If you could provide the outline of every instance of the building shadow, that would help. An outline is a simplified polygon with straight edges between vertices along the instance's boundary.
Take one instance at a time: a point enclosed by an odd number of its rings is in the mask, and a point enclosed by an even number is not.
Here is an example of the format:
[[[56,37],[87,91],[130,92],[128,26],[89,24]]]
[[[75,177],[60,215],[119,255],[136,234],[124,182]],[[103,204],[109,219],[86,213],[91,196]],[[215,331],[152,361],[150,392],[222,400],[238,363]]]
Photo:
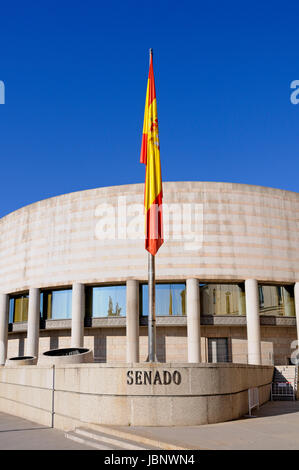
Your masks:
[[[271,401],[271,400],[261,406],[258,410],[253,410],[252,414],[256,418],[264,418],[295,413],[299,413],[299,400],[277,400]]]
[[[58,349],[59,345],[59,340],[58,336],[50,336],[50,350],[54,349]]]
[[[165,334],[158,334],[157,337],[157,358],[158,362],[166,362],[166,341]]]
[[[103,363],[107,362],[107,340],[106,336],[96,336],[95,334],[94,339],[94,362],[99,363]]]
[[[20,338],[19,339],[18,352],[18,356],[21,357],[25,355],[25,350],[24,346],[25,342],[25,338],[23,337],[22,337]]]
[[[32,426],[34,427],[28,428],[24,428],[12,429],[8,429],[0,430],[0,433],[14,432],[23,431],[31,431],[49,429],[53,429],[49,426],[39,427]]]

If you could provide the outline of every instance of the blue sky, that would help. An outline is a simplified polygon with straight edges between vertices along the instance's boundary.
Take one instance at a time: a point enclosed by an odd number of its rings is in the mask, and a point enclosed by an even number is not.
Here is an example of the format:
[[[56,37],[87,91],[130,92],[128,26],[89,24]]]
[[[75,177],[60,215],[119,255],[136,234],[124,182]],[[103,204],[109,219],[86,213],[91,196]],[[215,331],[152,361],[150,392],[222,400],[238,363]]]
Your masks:
[[[102,186],[144,182],[144,167],[139,160],[148,64],[148,48],[153,47],[160,136],[163,181],[187,180],[222,181],[255,184],[299,191],[298,176],[298,143],[299,106],[290,103],[290,82],[299,78],[298,23],[299,5],[294,2],[187,1],[182,2],[160,1],[53,1],[2,2],[0,14],[0,78],[6,85],[6,104],[0,106],[0,155],[1,161],[0,216],[32,202],[59,194]]]

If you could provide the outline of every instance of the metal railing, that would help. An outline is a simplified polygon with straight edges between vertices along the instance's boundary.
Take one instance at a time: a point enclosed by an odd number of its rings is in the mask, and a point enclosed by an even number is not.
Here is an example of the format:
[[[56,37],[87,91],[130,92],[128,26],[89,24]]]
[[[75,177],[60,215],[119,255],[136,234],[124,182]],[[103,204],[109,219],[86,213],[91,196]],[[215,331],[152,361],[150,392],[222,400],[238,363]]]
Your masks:
[[[248,400],[249,416],[251,416],[251,411],[255,408],[259,409],[259,392],[258,387],[253,387],[255,388],[249,388],[248,391]]]
[[[271,388],[271,400],[288,400],[286,399],[296,400],[297,389],[298,375],[298,368],[294,366],[294,370],[290,365],[286,368],[281,370],[275,369],[273,380]]]

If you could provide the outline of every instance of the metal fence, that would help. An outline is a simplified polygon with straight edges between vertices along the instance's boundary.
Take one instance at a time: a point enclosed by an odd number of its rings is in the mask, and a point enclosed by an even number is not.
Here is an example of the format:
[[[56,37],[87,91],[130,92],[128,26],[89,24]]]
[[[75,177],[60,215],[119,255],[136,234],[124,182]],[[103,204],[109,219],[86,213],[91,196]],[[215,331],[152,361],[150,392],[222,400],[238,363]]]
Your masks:
[[[296,393],[294,385],[290,382],[273,382],[272,384],[271,395],[271,399],[274,400],[281,400],[290,399],[295,400],[296,396]]]
[[[258,387],[253,387],[255,388],[249,388],[248,391],[248,400],[249,416],[251,416],[251,413],[252,409],[256,408],[259,409],[259,392]]]
[[[275,369],[274,374],[271,390],[271,400],[296,400],[297,389],[298,375],[298,368],[294,366],[286,366],[281,368],[277,366]]]

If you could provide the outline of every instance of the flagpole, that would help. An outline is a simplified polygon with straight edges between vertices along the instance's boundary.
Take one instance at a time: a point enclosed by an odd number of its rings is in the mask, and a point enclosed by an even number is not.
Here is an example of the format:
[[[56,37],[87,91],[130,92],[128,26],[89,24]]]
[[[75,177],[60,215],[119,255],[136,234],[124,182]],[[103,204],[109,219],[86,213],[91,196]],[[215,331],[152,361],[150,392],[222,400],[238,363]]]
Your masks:
[[[150,253],[148,255],[148,313],[149,311],[148,320],[148,362],[156,362],[156,326],[155,303],[155,256]],[[149,50],[149,64],[153,55],[153,50],[151,47]]]
[[[155,303],[155,256],[150,253],[148,255],[148,362],[156,362],[156,326]]]

